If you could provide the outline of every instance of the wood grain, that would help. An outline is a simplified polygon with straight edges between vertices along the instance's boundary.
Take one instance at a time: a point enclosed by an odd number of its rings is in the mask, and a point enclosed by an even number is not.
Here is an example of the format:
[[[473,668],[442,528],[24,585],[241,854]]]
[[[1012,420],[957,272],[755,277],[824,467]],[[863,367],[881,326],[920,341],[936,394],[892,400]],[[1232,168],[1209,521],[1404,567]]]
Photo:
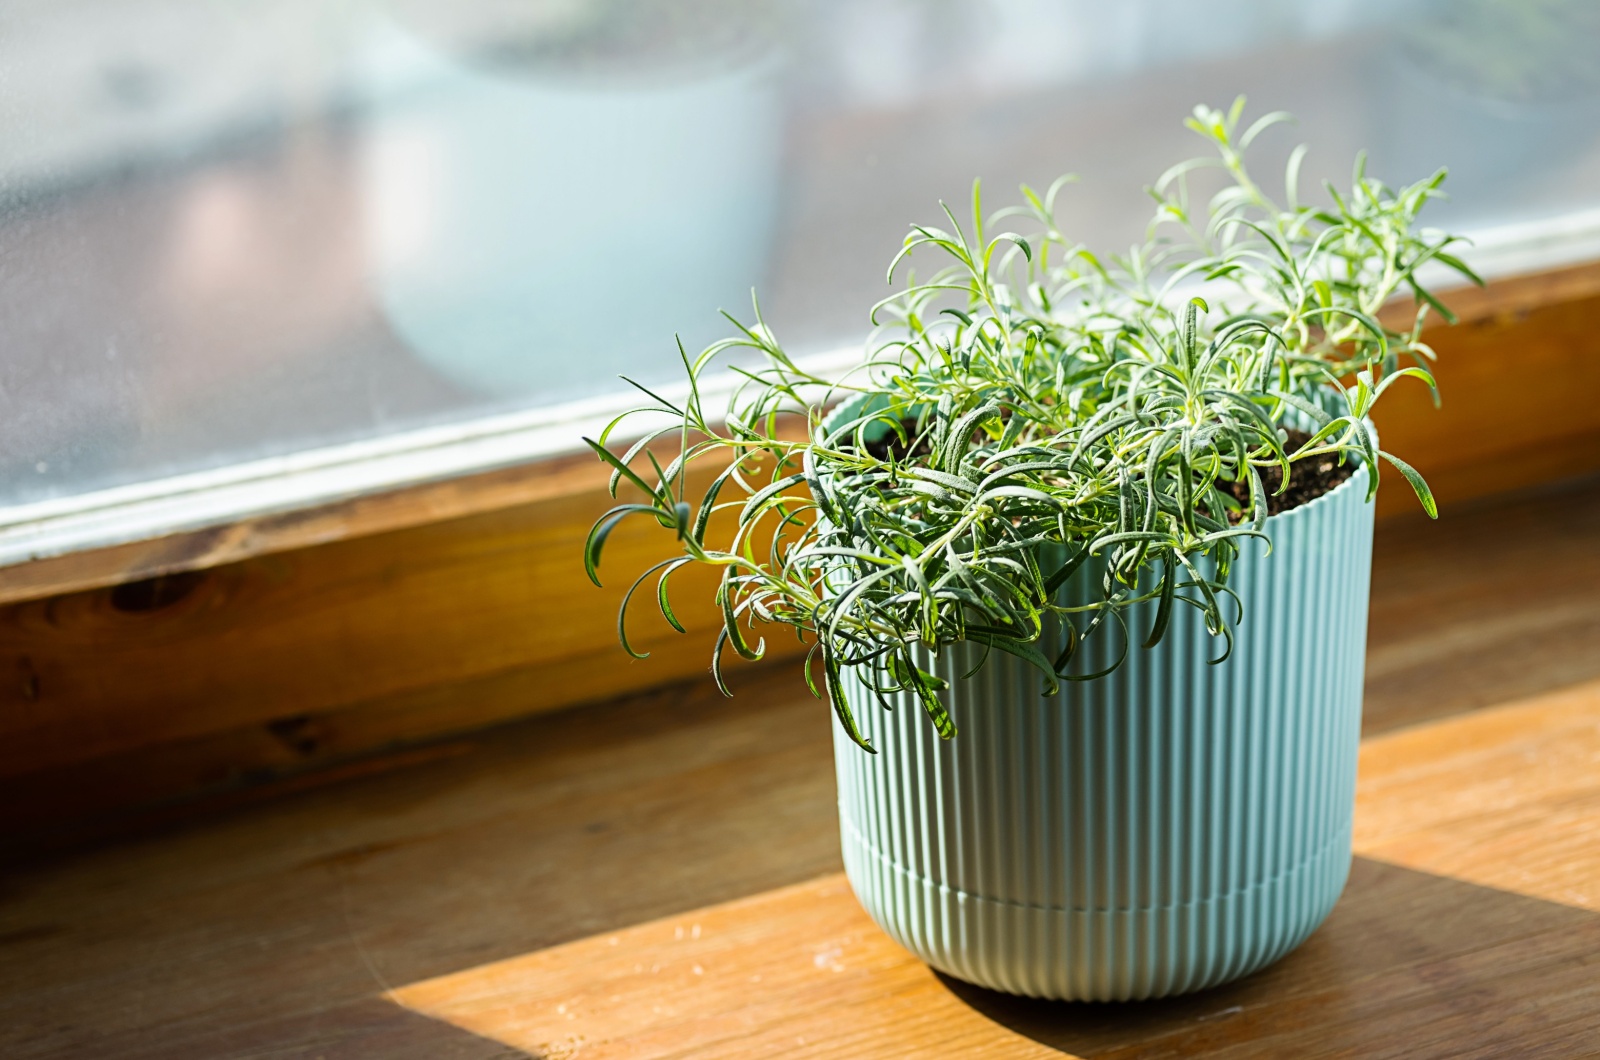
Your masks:
[[[1071,1005],[1005,997],[940,976],[908,956],[870,924],[839,876],[397,990],[389,995],[399,1005],[539,1058],[759,1057],[1325,1057],[1582,1056],[1597,1032],[1590,953],[1600,934],[1596,916],[1359,858],[1346,895],[1323,930],[1284,962],[1245,981],[1191,997],[1124,1005]],[[1464,922],[1478,934],[1464,939]]]
[[[635,634],[652,659],[630,662],[615,647],[616,582],[599,592],[587,584],[577,558],[589,521],[608,504],[599,463],[585,460],[438,484],[408,499],[398,494],[216,531],[199,553],[173,542],[136,546],[144,558],[107,580],[160,570],[154,578],[0,606],[0,835],[55,833],[63,823],[134,814],[184,796],[205,796],[314,770],[515,718],[689,679],[706,672],[711,643],[710,582],[703,571],[682,571],[675,594],[692,634],[675,635],[644,605]],[[1435,483],[1447,521],[1469,516],[1480,493],[1600,466],[1600,351],[1585,320],[1600,310],[1600,266],[1460,293],[1469,322],[1437,335],[1446,405],[1436,412],[1420,387],[1394,391],[1381,422],[1385,444],[1413,458]],[[1488,584],[1514,601],[1529,571],[1549,560],[1528,554],[1525,535],[1484,533],[1477,564],[1485,569],[1442,593],[1410,581],[1410,603],[1385,604],[1388,580],[1380,544],[1373,628],[1393,629],[1372,661],[1379,715],[1423,716],[1444,700],[1417,692],[1452,652],[1425,637],[1440,607],[1454,607]],[[1580,648],[1600,629],[1600,577],[1577,515],[1556,512],[1559,525],[1574,528],[1561,540],[1563,599],[1475,620],[1472,635],[1485,645],[1507,636],[1578,681],[1592,670]],[[606,570],[618,578],[670,553],[672,542],[651,525],[633,524],[614,537]],[[1417,544],[1409,552],[1418,570],[1435,570],[1436,528],[1413,530],[1415,502],[1396,475],[1389,475],[1379,503]],[[1488,703],[1535,690],[1515,687],[1518,675],[1542,669],[1505,665],[1478,693],[1444,674],[1464,696]],[[1527,386],[1508,394],[1499,377],[1509,349]],[[792,637],[771,638],[775,655],[796,650]]]
[[[1600,509],[1600,478],[1570,485],[1450,506],[1435,524],[1424,519],[1397,519],[1379,524],[1375,546],[1364,700],[1364,731],[1370,734],[1600,679]]]
[[[1403,730],[1366,741],[1362,750],[1355,843],[1361,854],[1412,869],[1600,913],[1600,681],[1517,705],[1487,710],[1438,724]]]
[[[1492,1048],[1526,1054],[1573,1048],[1600,1035],[1600,990],[1589,958],[1600,932],[1600,683],[1553,697],[1378,738],[1363,748],[1356,850],[1396,865],[1435,870],[1428,876],[1366,862],[1357,872],[1350,897],[1306,949],[1245,983],[1161,1006],[1076,1006],[1013,1001],[939,977],[876,929],[838,875],[400,988],[389,995],[404,1007],[540,1057],[904,1057],[1037,1057],[1070,1055],[1411,1055],[1493,1055]],[[1539,1006],[1539,1019],[1508,1026],[1501,1009]],[[1471,932],[1449,934],[1464,914],[1475,914]],[[1100,1018],[1105,1009],[1126,1012],[1122,1020]],[[1424,943],[1410,954],[1396,942]],[[1587,913],[1549,907],[1551,899]]]
[[[0,568],[0,604],[63,594],[242,561],[246,559],[579,496],[596,497],[606,476],[586,454],[348,498],[293,512],[264,515],[214,527]],[[1524,422],[1526,409],[1514,399],[1508,408],[1497,384],[1480,394],[1481,371],[1451,368],[1453,359],[1468,358],[1494,369],[1508,347],[1519,351],[1519,392],[1544,413],[1534,420],[1535,442],[1565,434],[1577,440],[1600,433],[1600,413],[1568,399],[1589,380],[1600,341],[1577,327],[1600,294],[1600,263],[1586,263],[1535,274],[1498,279],[1484,288],[1457,288],[1441,296],[1475,338],[1457,339],[1457,333],[1436,327],[1428,338],[1446,354],[1444,369],[1455,393],[1447,420],[1438,419],[1427,401],[1393,402],[1382,422],[1402,440],[1456,437],[1458,422],[1481,424],[1466,413],[1488,406],[1489,422]],[[1595,468],[1600,456],[1586,461],[1571,454],[1559,457],[1537,443],[1525,450],[1486,458],[1496,463],[1492,487],[1483,490],[1470,475],[1459,475],[1448,454],[1431,454],[1448,498],[1472,496]],[[1407,303],[1398,303],[1384,315],[1399,327],[1415,314]],[[1579,372],[1578,377],[1550,377],[1521,367]],[[1384,511],[1410,510],[1390,498]],[[1486,459],[1475,451],[1468,462]]]
[[[1586,277],[1560,288],[1574,297],[1529,309],[1536,281],[1508,281],[1503,303],[1489,290],[1457,293],[1464,319],[1455,327],[1429,329],[1427,339],[1440,354],[1435,369],[1443,401],[1436,410],[1425,386],[1397,384],[1377,407],[1375,418],[1384,448],[1403,457],[1425,475],[1442,509],[1488,495],[1600,470],[1600,404],[1593,399],[1600,390],[1600,343],[1591,326],[1600,304]],[[1379,517],[1417,511],[1397,475],[1385,466],[1393,487],[1379,494]]]
[[[902,950],[871,924],[840,874],[819,880],[391,991],[390,997],[407,1009],[517,1048],[531,1056],[568,1058],[749,1057],[907,1057],[923,1055],[1037,1057],[1060,1055],[1053,1050],[1010,1034],[949,990],[935,973]]]
[[[324,714],[382,702],[386,721],[338,726],[327,738],[340,750],[473,728],[497,720],[590,701],[707,672],[712,645],[714,580],[706,569],[684,569],[675,579],[673,592],[689,635],[676,634],[655,612],[654,596],[646,594],[632,632],[640,649],[658,653],[648,661],[629,660],[616,645],[616,608],[629,575],[674,552],[675,541],[646,519],[619,527],[607,544],[608,590],[595,590],[582,571],[580,527],[592,521],[596,498],[584,496],[248,561],[149,582],[22,603],[0,610],[0,659],[9,659],[13,680],[0,679],[0,778],[256,726],[280,737],[278,755],[323,745],[315,736]],[[428,710],[430,690],[451,689],[448,710]],[[461,683],[479,682],[480,696],[462,697]]]
[[[200,823],[9,870],[0,879],[0,1055],[10,1060],[104,1056],[142,1060],[245,1057],[503,1057],[523,1054],[404,1012],[383,998],[384,988],[813,877],[839,867],[828,712],[795,687],[793,673],[750,674],[740,700],[727,701],[704,681],[681,690],[534,719],[460,742],[434,761],[261,799]]]
[[[80,695],[109,717],[167,711],[163,725],[185,722],[183,698],[194,700],[188,733],[144,742],[151,733],[130,729],[127,744],[46,769],[20,753],[25,769],[0,778],[0,833],[15,847],[62,846],[301,785],[325,769],[329,780],[410,758],[405,748],[585,698],[705,674],[710,642],[671,634],[647,609],[636,631],[655,656],[632,662],[607,638],[597,651],[518,666],[516,653],[535,649],[538,585],[574,575],[571,568],[528,575],[458,611],[447,637],[407,617],[434,606],[428,592],[446,593],[452,571],[390,553],[392,571],[365,565],[359,549],[353,558],[318,571],[340,570],[347,590],[306,603],[293,554],[215,571],[190,594],[147,612],[118,612],[105,591],[78,597],[74,606],[26,604],[0,612],[0,619],[36,616],[28,631],[0,625],[0,642],[23,646],[9,686],[0,670],[0,704],[56,723],[68,751],[83,720],[53,675],[72,670]],[[1401,518],[1380,523],[1375,555],[1364,725],[1373,733],[1600,677],[1600,479],[1581,484],[1447,507],[1439,522]],[[369,697],[318,684],[316,668],[297,673],[296,665],[335,666],[343,656],[334,636],[360,641],[376,685],[390,680],[384,653],[404,650],[420,684]],[[84,614],[128,630],[171,626],[171,634],[90,654],[84,646],[100,635],[89,625],[79,638],[67,637]],[[274,622],[253,620],[245,604],[198,608],[194,599],[233,575],[246,580],[242,598],[270,600]],[[609,639],[616,591],[596,591],[579,577],[563,591],[595,610],[574,609],[573,623],[591,622]],[[501,536],[456,543],[516,558],[525,531],[509,520]],[[377,591],[391,592],[400,609],[373,612],[360,602]],[[741,664],[728,667],[736,688],[762,668]],[[512,665],[482,667],[483,657],[496,645]],[[264,693],[287,683],[294,697],[284,702]],[[274,630],[274,639],[252,639],[260,626]],[[778,638],[771,645],[777,655],[794,643]],[[687,580],[675,598],[689,605]],[[145,685],[123,685],[135,673]]]
[[[99,549],[40,559],[0,568],[0,603],[39,598],[222,565],[246,559],[517,507],[554,501],[603,489],[605,476],[588,453],[451,479],[421,483],[401,490],[356,497],[301,510],[253,517],[227,524]]]
[[[169,806],[144,821],[142,836],[18,866],[0,875],[0,1056],[46,1060],[108,1055],[138,1059],[352,1057],[504,1059],[531,1055],[502,1027],[473,1032],[394,1003],[388,993],[476,973],[667,918],[691,935],[698,909],[812,881],[839,868],[829,713],[804,691],[793,663],[739,670],[740,697],[726,701],[703,680],[628,700],[534,718],[449,741],[229,790],[221,802]],[[998,1038],[998,1055],[1165,1056],[1582,1056],[1596,1037],[1596,913],[1567,892],[1592,897],[1595,765],[1584,757],[1600,664],[1600,627],[1540,646],[1492,623],[1600,592],[1571,576],[1594,497],[1567,491],[1449,515],[1437,525],[1387,524],[1381,531],[1372,652],[1424,645],[1370,690],[1359,821],[1364,852],[1331,922],[1279,968],[1217,993],[1144,1006],[1037,1006],[940,980],[901,961],[904,993],[852,995],[807,1020],[842,1033],[881,1010],[898,1013],[890,1034],[948,1057],[934,1012]],[[1520,541],[1501,567],[1487,561],[1484,541],[1509,524]],[[820,991],[841,975],[814,964],[853,955],[801,950]],[[1540,691],[1542,697],[1504,709],[1482,697],[1497,690]],[[475,994],[435,995],[465,1022]],[[861,915],[844,903],[815,915],[846,926]],[[483,686],[464,684],[456,708],[468,711]],[[1528,577],[1546,554],[1563,576]],[[1585,691],[1559,691],[1588,665]],[[574,1029],[565,1024],[543,1035],[559,1045]],[[1498,659],[1492,637],[1503,635],[1512,660]]]
[[[1564,1055],[1600,1041],[1600,986],[1593,960],[1600,929],[1600,693],[1599,682],[1561,695],[1376,739],[1362,749],[1357,849],[1369,858],[1356,871],[1349,895],[1311,943],[1271,970],[1195,998],[1152,1005],[1079,1005],[1020,1002],[944,979],[902,950],[870,922],[837,876],[398,988],[389,995],[404,1007],[541,1057],[618,1058],[814,1056],[911,1057],[952,1055],[1030,1058],[1063,1054],[1090,1056]]]

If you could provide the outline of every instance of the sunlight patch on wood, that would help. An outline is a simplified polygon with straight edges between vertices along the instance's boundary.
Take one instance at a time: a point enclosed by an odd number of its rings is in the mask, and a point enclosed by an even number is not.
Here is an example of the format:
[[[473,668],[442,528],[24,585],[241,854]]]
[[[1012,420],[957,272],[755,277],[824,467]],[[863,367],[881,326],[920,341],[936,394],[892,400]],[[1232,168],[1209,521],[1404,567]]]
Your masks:
[[[884,935],[861,910],[842,875],[832,876],[402,987],[390,996],[406,1008],[541,1057],[584,1060],[745,1057],[925,1056],[936,1043],[952,1056],[1061,1057],[1065,1055],[1000,1026],[962,1001],[925,966]]]
[[[1003,1056],[1025,1058],[1070,1056],[1026,1033],[1031,1002],[974,1002],[892,942],[866,917],[840,874],[831,876],[404,986],[389,996],[409,1010],[550,1060],[652,1060],[669,1057]],[[1600,681],[1368,739],[1362,748],[1355,842],[1356,854],[1421,874],[1400,879],[1432,893],[1451,880],[1567,907],[1600,911]],[[1148,1009],[1162,1034],[1249,1034],[1232,1022],[1268,1019],[1265,1013],[1315,1002],[1332,962],[1356,978],[1412,975],[1372,940],[1355,945],[1363,909],[1376,902],[1386,910],[1378,940],[1403,933],[1417,913],[1367,880],[1298,955],[1240,984]],[[1119,1006],[1064,1006],[1051,1009],[1085,1043],[1109,1033],[1094,1022]],[[1004,1025],[981,1010],[984,1005],[1023,1016]],[[1503,914],[1521,923],[1537,910],[1529,904]],[[1455,899],[1494,893],[1463,888]]]
[[[1356,854],[1417,870],[1589,910],[1600,911],[1600,682],[1591,682],[1546,695],[1368,739],[1362,745],[1355,825]]]

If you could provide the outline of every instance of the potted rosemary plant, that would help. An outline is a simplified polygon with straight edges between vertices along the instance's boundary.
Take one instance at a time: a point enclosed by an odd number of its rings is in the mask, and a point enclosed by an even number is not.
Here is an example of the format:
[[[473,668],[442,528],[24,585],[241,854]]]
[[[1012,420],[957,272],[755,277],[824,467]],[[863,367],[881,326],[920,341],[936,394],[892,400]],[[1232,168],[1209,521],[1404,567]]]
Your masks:
[[[719,567],[722,623],[711,669],[722,686],[721,655],[761,656],[760,626],[791,626],[810,647],[806,680],[837,714],[836,755],[846,872],[867,911],[896,939],[941,971],[996,989],[1059,999],[1129,999],[1192,991],[1248,973],[1289,952],[1327,916],[1348,874],[1375,493],[1383,463],[1399,470],[1432,516],[1435,504],[1420,475],[1380,447],[1368,413],[1389,387],[1408,375],[1433,386],[1420,328],[1429,308],[1447,312],[1419,283],[1417,268],[1432,261],[1471,278],[1444,235],[1415,226],[1445,174],[1394,191],[1355,168],[1353,186],[1315,207],[1297,197],[1298,150],[1293,153],[1281,206],[1248,174],[1240,153],[1282,114],[1241,127],[1242,99],[1225,113],[1198,107],[1188,123],[1216,153],[1172,168],[1151,188],[1158,205],[1149,241],[1120,259],[1098,257],[1057,229],[1054,205],[1062,184],[987,218],[975,184],[970,221],[914,227],[889,274],[914,255],[942,256],[943,267],[879,304],[865,362],[840,378],[818,378],[789,357],[760,318],[686,363],[691,393],[682,404],[650,396],[663,425],[620,453],[608,447],[617,422],[590,446],[644,498],[612,509],[591,530],[584,560],[593,579],[609,532],[629,515],[646,515],[677,536],[683,553],[640,576],[622,607],[649,578],[670,624],[669,576],[691,562]],[[701,385],[713,360],[738,347],[756,352],[722,416],[706,411]],[[1379,308],[1408,293],[1420,309],[1403,331],[1380,321]],[[702,496],[686,495],[687,469],[703,461],[718,472]],[[664,467],[652,450],[664,440],[678,447]]]

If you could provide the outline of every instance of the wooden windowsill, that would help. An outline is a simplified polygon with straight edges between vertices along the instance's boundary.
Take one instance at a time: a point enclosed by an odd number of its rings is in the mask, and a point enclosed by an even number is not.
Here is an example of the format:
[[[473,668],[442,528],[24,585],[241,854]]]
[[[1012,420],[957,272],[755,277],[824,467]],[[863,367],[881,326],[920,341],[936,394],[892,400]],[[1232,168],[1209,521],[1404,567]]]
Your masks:
[[[935,973],[893,942],[865,915],[841,873],[397,987],[388,996],[404,1009],[533,1055],[660,1060],[672,1057],[1045,1057],[1275,1055],[1574,1055],[1600,1038],[1593,955],[1600,940],[1600,779],[1589,765],[1600,752],[1600,682],[1572,690],[1366,740],[1361,753],[1353,874],[1331,918],[1298,951],[1246,979],[1191,996],[1144,1003],[1069,1005],[1005,996]]]
[[[1582,1055],[1600,1036],[1593,957],[1600,937],[1600,553],[1600,480],[1455,510],[1437,524],[1389,522],[1378,529],[1354,874],[1330,921],[1285,961],[1230,987],[1157,1004],[1074,1006],[1017,1001],[934,976],[875,931],[840,884],[830,713],[805,692],[793,663],[734,670],[738,699],[724,700],[703,680],[581,711],[554,714],[232,793],[226,807],[170,807],[143,837],[10,867],[0,913],[0,1054],[43,1059],[112,1054],[128,1057],[381,1056],[397,1060],[707,1056],[1053,1056]],[[453,702],[469,710],[475,688],[460,685]]]
[[[117,584],[133,580],[216,566],[255,557],[524,506],[550,504],[576,497],[600,498],[606,474],[587,452],[513,466],[419,482],[399,488],[325,500],[289,510],[247,516],[196,529],[0,566],[0,604]],[[1533,274],[1496,279],[1484,288],[1454,288],[1441,296],[1465,325],[1503,329],[1518,327],[1536,310],[1593,299],[1600,294],[1600,262],[1588,262]],[[1385,432],[1398,428],[1404,436],[1449,435],[1449,429],[1431,416],[1433,409],[1413,400],[1402,409],[1385,409]],[[1448,481],[1444,492],[1462,499],[1525,483],[1550,472],[1545,469],[1515,476],[1496,471],[1492,488],[1474,492],[1471,484]],[[1568,434],[1579,435],[1600,429],[1600,420],[1579,416],[1567,422]],[[1457,389],[1475,388],[1450,398],[1478,406],[1477,379],[1457,384]],[[1410,303],[1399,303],[1387,314],[1398,327],[1411,317]],[[1448,331],[1435,324],[1436,340],[1447,352],[1453,344]],[[1519,371],[1519,385],[1529,385],[1529,374]],[[580,428],[574,424],[569,441],[575,441]],[[1452,372],[1447,360],[1443,368],[1447,381]],[[1449,462],[1427,452],[1437,465]]]
[[[687,568],[674,577],[674,604],[690,633],[681,637],[642,607],[629,635],[652,658],[629,661],[616,645],[616,608],[627,578],[671,553],[674,541],[645,521],[623,526],[608,542],[605,590],[588,585],[579,557],[590,521],[608,506],[605,468],[591,457],[575,457],[367,495],[305,510],[0,569],[0,822],[0,836],[41,835],[95,819],[137,816],[174,800],[223,795],[324,770],[351,770],[370,757],[511,719],[671,684],[706,673],[716,623],[709,572]],[[1423,386],[1403,384],[1387,395],[1378,419],[1386,446],[1415,464],[1431,481],[1447,522],[1484,497],[1600,470],[1600,277],[1598,263],[1451,293],[1464,323],[1432,332],[1444,402],[1435,410]],[[1418,518],[1417,504],[1397,475],[1388,474],[1377,501],[1384,520]],[[778,658],[798,647],[792,637],[772,637],[768,645]]]

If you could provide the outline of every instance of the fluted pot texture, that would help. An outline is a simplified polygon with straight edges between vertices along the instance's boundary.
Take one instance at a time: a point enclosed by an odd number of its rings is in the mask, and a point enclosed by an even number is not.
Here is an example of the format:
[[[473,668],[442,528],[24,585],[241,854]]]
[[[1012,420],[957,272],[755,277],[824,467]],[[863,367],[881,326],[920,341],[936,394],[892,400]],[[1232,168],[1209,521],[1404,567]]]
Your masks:
[[[1344,886],[1350,861],[1373,522],[1364,467],[1332,492],[1266,521],[1274,548],[1247,538],[1229,581],[1244,606],[1231,659],[1210,666],[1222,643],[1206,633],[1198,610],[1179,607],[1163,643],[1150,651],[1133,644],[1122,667],[1100,680],[1065,684],[1046,698],[1038,672],[1012,656],[993,651],[971,677],[981,649],[966,644],[918,663],[951,683],[945,699],[960,732],[943,742],[913,699],[899,694],[885,713],[874,694],[846,674],[846,695],[876,754],[866,754],[834,726],[844,859],[848,878],[865,909],[893,938],[938,970],[985,987],[1036,997],[1082,1000],[1142,999],[1194,991],[1248,974],[1288,954],[1324,920]],[[1121,631],[1113,622],[1087,643],[1074,670],[1097,671],[1121,652]],[[1088,568],[1061,590],[1076,603],[1093,599]],[[1137,640],[1150,626],[1153,603],[1128,616]]]

